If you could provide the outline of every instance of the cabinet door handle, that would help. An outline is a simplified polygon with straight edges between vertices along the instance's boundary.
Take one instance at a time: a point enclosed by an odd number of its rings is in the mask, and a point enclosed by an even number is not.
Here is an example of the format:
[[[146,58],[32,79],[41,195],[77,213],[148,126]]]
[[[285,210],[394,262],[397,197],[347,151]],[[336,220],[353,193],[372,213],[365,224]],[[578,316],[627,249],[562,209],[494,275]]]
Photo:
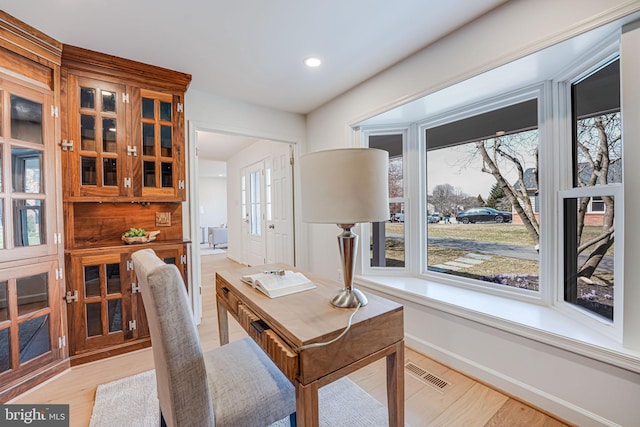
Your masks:
[[[264,322],[264,321],[260,319],[260,320],[252,321],[251,320],[250,325],[260,334],[266,330],[270,329],[269,325]]]
[[[228,295],[229,291],[230,290],[226,287],[222,287],[221,290],[225,295],[225,296]]]

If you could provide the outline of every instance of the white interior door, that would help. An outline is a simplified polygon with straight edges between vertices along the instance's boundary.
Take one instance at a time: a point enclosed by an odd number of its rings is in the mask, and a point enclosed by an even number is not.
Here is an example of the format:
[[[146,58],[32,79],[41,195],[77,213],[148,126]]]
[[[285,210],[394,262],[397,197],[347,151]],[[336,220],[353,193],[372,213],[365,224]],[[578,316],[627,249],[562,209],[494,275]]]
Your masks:
[[[266,205],[265,194],[265,161],[261,161],[250,166],[245,169],[244,179],[246,187],[244,194],[244,202],[246,206],[245,218],[243,218],[243,230],[246,234],[246,252],[246,258],[242,262],[248,265],[260,265],[266,262],[265,210]]]
[[[280,144],[277,151],[272,153],[271,157],[266,160],[265,177],[266,260],[267,263],[286,263],[294,266],[293,205],[292,165],[291,163],[293,146],[287,144]]]

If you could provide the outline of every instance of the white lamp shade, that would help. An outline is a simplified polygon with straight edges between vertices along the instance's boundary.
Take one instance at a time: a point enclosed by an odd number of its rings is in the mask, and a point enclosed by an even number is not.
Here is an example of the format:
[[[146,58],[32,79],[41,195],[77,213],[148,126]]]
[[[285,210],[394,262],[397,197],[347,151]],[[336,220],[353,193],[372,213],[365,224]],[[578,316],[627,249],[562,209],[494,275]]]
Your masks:
[[[382,150],[367,148],[349,148],[314,152],[302,156],[300,164],[302,203],[302,217],[304,222],[319,223],[348,224],[385,221],[389,219],[388,182],[388,153]]]

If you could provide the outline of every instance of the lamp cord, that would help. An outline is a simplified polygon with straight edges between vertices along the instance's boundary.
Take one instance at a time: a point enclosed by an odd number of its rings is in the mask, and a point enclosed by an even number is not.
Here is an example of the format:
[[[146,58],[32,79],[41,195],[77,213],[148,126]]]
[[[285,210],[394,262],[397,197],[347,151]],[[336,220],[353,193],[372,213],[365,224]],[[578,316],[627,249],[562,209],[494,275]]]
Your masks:
[[[359,301],[358,304],[353,312],[350,316],[346,328],[342,331],[340,335],[329,341],[325,342],[307,344],[296,348],[295,351],[300,351],[305,349],[323,346],[331,344],[337,341],[345,335],[349,330],[352,324],[352,321],[355,315],[358,311],[361,305]]]

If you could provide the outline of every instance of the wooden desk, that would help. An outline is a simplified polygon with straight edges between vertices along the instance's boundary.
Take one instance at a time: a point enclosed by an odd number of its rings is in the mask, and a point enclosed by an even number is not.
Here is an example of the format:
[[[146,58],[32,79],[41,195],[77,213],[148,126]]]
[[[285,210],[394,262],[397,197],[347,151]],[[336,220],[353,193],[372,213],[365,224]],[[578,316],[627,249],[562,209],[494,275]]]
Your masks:
[[[302,272],[316,284],[317,288],[282,297],[271,299],[239,280],[242,275],[260,272],[269,269],[284,269],[300,271],[289,266],[278,264],[216,273],[216,292],[220,341],[222,346],[228,342],[228,312],[232,315],[271,358],[280,369],[295,384],[297,421],[299,427],[318,426],[318,389],[382,357],[386,357],[386,373],[389,426],[404,426],[404,347],[403,306],[377,296],[368,294],[369,303],[358,311],[348,333],[336,342],[329,345],[298,350],[299,347],[312,343],[329,341],[339,335],[346,326],[353,309],[335,308],[329,302],[341,284]],[[251,323],[262,320],[269,328],[260,333]]]

